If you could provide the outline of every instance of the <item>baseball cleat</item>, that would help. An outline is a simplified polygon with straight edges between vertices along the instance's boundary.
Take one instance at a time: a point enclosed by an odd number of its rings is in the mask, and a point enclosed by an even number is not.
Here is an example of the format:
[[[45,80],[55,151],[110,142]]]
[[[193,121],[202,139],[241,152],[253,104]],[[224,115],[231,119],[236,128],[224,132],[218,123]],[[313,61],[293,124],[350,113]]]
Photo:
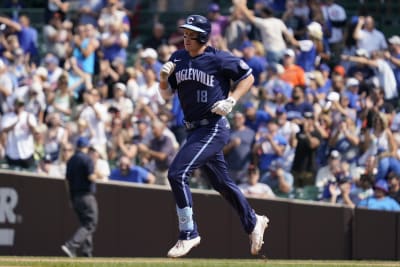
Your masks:
[[[168,251],[168,257],[173,258],[181,257],[185,255],[194,247],[198,246],[200,243],[200,241],[201,239],[199,235],[198,237],[188,240],[178,240],[176,244]]]
[[[62,249],[64,253],[68,255],[68,257],[72,258],[76,257],[76,253],[66,245],[62,245],[61,248]]]
[[[264,243],[263,238],[265,230],[268,226],[269,219],[265,216],[261,216],[256,214],[257,221],[254,229],[253,232],[249,235],[251,247],[251,254],[254,255],[258,255],[259,251],[260,251],[263,244]]]

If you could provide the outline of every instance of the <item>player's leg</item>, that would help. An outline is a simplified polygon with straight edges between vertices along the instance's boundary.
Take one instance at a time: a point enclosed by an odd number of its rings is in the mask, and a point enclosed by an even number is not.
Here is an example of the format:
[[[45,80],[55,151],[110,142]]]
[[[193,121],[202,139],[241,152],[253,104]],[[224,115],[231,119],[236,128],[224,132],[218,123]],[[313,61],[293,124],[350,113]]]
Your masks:
[[[176,202],[180,233],[178,242],[174,248],[169,251],[168,256],[173,257],[179,257],[184,255],[189,251],[193,244],[197,245],[200,241],[196,224],[193,218],[193,210],[192,197],[189,185],[189,180],[194,170],[205,164],[213,156],[222,149],[221,144],[221,123],[218,122],[215,126],[209,128],[203,127],[189,133],[186,143],[182,147],[169,167],[168,177]],[[178,249],[182,247],[181,240],[194,240],[195,243],[187,245],[185,250]],[[189,242],[183,242],[184,245]]]
[[[238,187],[228,175],[227,165],[224,159],[222,151],[220,151],[215,157],[209,160],[203,169],[206,173],[209,180],[214,189],[220,193],[232,206],[238,214],[244,229],[249,236],[251,243],[251,253],[254,255],[258,254],[262,246],[264,232],[268,225],[269,219],[264,216],[257,215],[252,208]]]

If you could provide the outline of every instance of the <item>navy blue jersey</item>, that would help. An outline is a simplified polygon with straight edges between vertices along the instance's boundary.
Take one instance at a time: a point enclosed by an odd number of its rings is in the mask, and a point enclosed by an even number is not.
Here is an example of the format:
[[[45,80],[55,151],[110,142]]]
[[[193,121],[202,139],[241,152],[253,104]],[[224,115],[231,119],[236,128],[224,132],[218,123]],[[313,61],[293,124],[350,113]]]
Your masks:
[[[228,52],[218,50],[208,46],[203,54],[192,58],[186,50],[179,50],[172,54],[170,61],[176,64],[174,71],[169,77],[169,83],[173,91],[177,91],[182,107],[186,121],[194,121],[219,116],[210,111],[214,103],[227,98],[231,87],[231,81],[236,83],[250,75],[252,71],[244,61]]]

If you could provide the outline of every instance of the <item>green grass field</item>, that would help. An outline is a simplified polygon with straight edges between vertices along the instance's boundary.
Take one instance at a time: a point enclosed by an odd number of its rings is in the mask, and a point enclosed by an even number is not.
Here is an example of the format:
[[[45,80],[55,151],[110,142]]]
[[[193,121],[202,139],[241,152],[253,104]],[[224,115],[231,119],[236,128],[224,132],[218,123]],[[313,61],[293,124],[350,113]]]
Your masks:
[[[265,260],[257,259],[253,260],[211,259],[179,259],[157,258],[103,258],[81,259],[73,259],[54,257],[0,257],[0,266],[26,266],[57,267],[87,267],[91,266],[102,267],[111,267],[115,266],[120,267],[168,267],[229,267],[233,266],[242,267],[275,267],[305,267],[309,266],[318,267],[336,267],[340,266],[345,267],[359,267],[364,266],[389,267],[400,266],[400,262],[366,261],[325,261],[303,260]]]

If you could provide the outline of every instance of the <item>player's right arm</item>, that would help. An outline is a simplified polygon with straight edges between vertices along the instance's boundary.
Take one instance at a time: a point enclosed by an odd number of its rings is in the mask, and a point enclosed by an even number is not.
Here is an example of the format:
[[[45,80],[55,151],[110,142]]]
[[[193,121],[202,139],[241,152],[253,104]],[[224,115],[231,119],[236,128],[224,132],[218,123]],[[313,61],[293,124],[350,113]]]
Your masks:
[[[175,68],[175,64],[171,61],[167,61],[161,68],[160,75],[159,90],[161,95],[165,100],[169,100],[172,96],[173,94],[172,90],[168,81],[169,76],[171,75]]]

